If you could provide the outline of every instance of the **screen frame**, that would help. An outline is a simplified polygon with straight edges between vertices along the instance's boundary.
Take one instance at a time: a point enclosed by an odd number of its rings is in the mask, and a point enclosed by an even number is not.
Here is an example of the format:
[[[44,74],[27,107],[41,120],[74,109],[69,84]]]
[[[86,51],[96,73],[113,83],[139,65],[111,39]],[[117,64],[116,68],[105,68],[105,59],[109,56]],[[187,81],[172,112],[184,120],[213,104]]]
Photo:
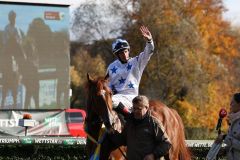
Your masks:
[[[69,2],[69,0],[64,2],[60,2],[56,0],[51,0],[51,2],[42,2],[39,0],[6,0],[2,1],[0,0],[0,4],[3,3],[13,4],[26,5],[46,5],[50,6],[48,5],[53,6],[69,6],[74,4],[75,3],[70,0]]]
[[[0,6],[1,4],[18,5],[33,6],[37,6],[41,7],[41,6],[58,7],[62,7],[69,8],[70,6],[69,2],[68,4],[63,3],[65,4],[59,3],[42,3],[38,2],[38,4],[36,0],[29,0],[29,2],[20,0],[18,1],[7,0],[3,1],[0,0]],[[70,106],[65,106],[65,108],[54,108],[48,109],[44,108],[34,109],[29,108],[27,109],[20,108],[16,109],[15,108],[5,109],[6,108],[2,109],[2,107],[0,110],[3,111],[63,111],[67,109],[70,109]],[[69,42],[70,44],[70,40],[69,38]],[[70,66],[70,61],[69,64]]]

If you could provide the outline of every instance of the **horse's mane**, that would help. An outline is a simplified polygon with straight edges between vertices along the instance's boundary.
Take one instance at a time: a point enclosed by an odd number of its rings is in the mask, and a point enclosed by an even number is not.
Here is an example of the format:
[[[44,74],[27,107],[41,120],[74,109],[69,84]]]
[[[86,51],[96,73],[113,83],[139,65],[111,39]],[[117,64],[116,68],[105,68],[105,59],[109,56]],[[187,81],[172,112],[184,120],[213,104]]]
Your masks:
[[[99,91],[104,88],[104,82],[105,84],[107,80],[104,79],[104,77],[96,77],[98,78],[91,79],[91,82],[87,81],[86,83],[85,81],[85,89],[87,92],[88,95],[90,91],[90,89],[93,84],[96,85],[96,91]],[[108,88],[109,92],[111,91],[110,88]],[[99,94],[98,92],[97,94]]]
[[[179,155],[179,157],[170,157],[173,159],[185,160],[189,160],[191,159],[191,155],[189,150],[186,145],[185,140],[185,135],[183,123],[181,118],[177,112],[177,111],[173,109],[168,107],[164,104],[161,102],[157,100],[150,100],[150,108],[152,115],[162,122],[163,125],[170,139],[171,139],[172,147],[170,151],[174,152],[179,151],[179,153],[174,153],[174,155]],[[176,130],[179,133],[177,134],[176,135]]]

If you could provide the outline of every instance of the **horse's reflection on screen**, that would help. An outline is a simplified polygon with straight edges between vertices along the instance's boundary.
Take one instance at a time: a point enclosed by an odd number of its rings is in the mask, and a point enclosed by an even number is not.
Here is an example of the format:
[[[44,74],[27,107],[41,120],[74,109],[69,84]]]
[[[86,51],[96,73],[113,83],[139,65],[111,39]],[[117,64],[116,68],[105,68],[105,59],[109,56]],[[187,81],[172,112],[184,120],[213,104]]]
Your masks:
[[[89,75],[87,76],[88,80],[87,87],[88,91],[87,104],[87,117],[85,122],[88,134],[92,136],[96,140],[98,139],[99,133],[103,122],[109,132],[113,128],[118,130],[122,127],[118,125],[120,121],[115,119],[116,112],[112,108],[112,93],[108,85],[108,79],[102,78],[92,79]],[[159,101],[150,100],[150,108],[152,111],[154,116],[159,118],[163,124],[169,137],[172,144],[169,154],[169,160],[190,160],[190,153],[187,147],[185,142],[185,138],[184,127],[180,116],[175,110],[168,107]],[[121,158],[121,153],[117,154],[116,151],[110,155],[111,151],[110,144],[104,144],[104,140],[100,152],[100,157],[99,155],[100,160],[106,160],[110,157],[115,155],[114,160]],[[88,138],[87,141],[87,152],[88,156],[92,155],[96,149],[97,145]]]
[[[17,90],[19,82],[19,74],[18,70],[19,66],[18,65],[24,57],[23,54],[21,47],[17,42],[16,38],[12,37],[9,38],[9,39],[3,47],[1,51],[1,65],[0,67],[2,75],[2,81],[1,79],[2,89],[2,99],[1,106],[4,107],[5,98],[7,97],[7,94],[10,90],[13,98],[13,106],[16,107],[17,99]]]

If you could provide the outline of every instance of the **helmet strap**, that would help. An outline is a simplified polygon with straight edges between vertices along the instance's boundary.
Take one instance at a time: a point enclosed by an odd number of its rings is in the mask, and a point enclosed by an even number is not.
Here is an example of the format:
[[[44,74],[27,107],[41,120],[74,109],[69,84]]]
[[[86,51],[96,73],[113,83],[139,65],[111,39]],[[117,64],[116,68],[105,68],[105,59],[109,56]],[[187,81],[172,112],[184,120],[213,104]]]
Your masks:
[[[125,61],[122,61],[118,55],[116,55],[119,61],[123,64],[127,63],[128,61],[129,60]]]

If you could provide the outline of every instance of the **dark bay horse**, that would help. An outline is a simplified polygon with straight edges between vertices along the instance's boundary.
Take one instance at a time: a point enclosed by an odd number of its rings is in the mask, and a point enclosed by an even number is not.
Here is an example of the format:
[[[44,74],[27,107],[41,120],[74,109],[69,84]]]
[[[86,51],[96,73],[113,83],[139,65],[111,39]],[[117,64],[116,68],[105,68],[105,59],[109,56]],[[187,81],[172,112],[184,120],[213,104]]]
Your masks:
[[[98,139],[99,132],[103,122],[108,131],[112,131],[112,128],[116,129],[116,123],[121,122],[118,120],[117,122],[115,116],[117,114],[113,111],[112,104],[112,93],[108,85],[108,79],[102,78],[92,79],[88,74],[88,82],[87,86],[88,90],[87,105],[87,117],[85,122],[88,134],[96,140]],[[170,140],[172,144],[169,154],[169,160],[190,160],[191,158],[190,153],[187,147],[185,142],[185,138],[184,127],[180,116],[175,110],[168,107],[159,101],[150,100],[150,108],[154,116],[158,118],[161,121],[165,128]],[[107,160],[110,154],[111,150],[108,146],[111,146],[104,144],[100,150],[100,157],[99,155],[100,160]],[[94,144],[88,137],[87,142],[87,151],[88,155],[92,155],[96,148],[96,144]],[[114,157],[115,160],[119,158]]]

